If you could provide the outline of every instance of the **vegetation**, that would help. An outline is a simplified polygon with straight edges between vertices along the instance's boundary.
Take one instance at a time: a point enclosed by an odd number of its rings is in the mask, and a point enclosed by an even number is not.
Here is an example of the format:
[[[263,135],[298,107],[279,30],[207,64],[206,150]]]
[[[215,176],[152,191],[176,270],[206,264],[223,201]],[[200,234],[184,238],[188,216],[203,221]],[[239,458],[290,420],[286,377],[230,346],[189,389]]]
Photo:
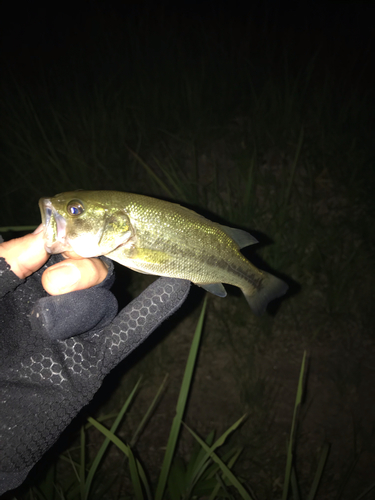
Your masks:
[[[32,70],[9,61],[1,83],[0,161],[2,166],[0,230],[8,239],[17,233],[4,233],[4,228],[40,224],[37,202],[40,197],[72,189],[114,189],[146,194],[181,203],[216,221],[251,231],[261,241],[255,256],[253,247],[243,251],[255,264],[276,272],[289,282],[291,292],[276,314],[256,319],[241,296],[231,289],[226,300],[210,297],[205,334],[196,368],[197,377],[189,405],[197,448],[182,444],[171,464],[168,477],[187,477],[198,463],[201,468],[200,484],[213,484],[209,494],[236,498],[228,473],[233,468],[240,485],[251,486],[259,498],[314,498],[311,477],[322,477],[323,498],[354,498],[371,487],[366,472],[374,462],[372,410],[366,405],[373,395],[364,380],[374,380],[366,356],[372,356],[374,311],[373,296],[375,241],[372,229],[374,176],[373,161],[373,77],[365,64],[371,45],[351,50],[351,41],[326,37],[296,31],[278,31],[273,24],[258,26],[255,19],[235,20],[218,16],[212,25],[207,18],[195,23],[165,10],[121,19],[107,11],[98,13],[78,34],[66,40],[64,50],[54,49],[53,64],[44,48]],[[172,335],[165,335],[129,369],[101,411],[122,416],[131,400],[123,397],[143,372],[146,387],[171,372],[169,389],[175,394],[192,324],[197,318],[196,304],[192,298],[189,316],[177,316]],[[305,349],[311,354],[312,389],[309,409],[301,414],[301,432],[296,442],[290,438],[285,472],[285,435],[292,419],[290,412],[299,363]],[[115,434],[116,423],[109,432],[99,417],[89,423],[97,428],[125,454],[137,498],[149,498],[138,459],[142,454]],[[89,464],[96,460],[85,458],[87,425],[81,432],[80,461],[70,460],[78,479],[67,498],[85,498]],[[207,489],[176,492],[171,481],[156,497],[189,498],[207,495]],[[147,278],[126,273],[128,291],[135,295],[146,285]],[[149,459],[148,475],[154,481],[160,455]],[[213,426],[222,437],[236,429],[228,444],[213,438]],[[239,427],[238,417],[246,411],[250,417]],[[119,410],[116,400],[127,400],[126,406]],[[326,463],[328,449],[323,443],[334,441]],[[158,438],[148,435],[148,448]],[[335,426],[346,439],[335,436]],[[175,406],[167,398],[171,415]],[[167,421],[161,426],[165,432],[170,428]],[[320,402],[314,407],[314,393]],[[147,415],[147,403],[140,414]],[[244,443],[240,456],[238,442]]]
[[[238,479],[231,470],[243,451],[243,447],[230,447],[221,457],[216,453],[224,445],[228,438],[243,422],[246,416],[242,417],[221,435],[218,439],[214,440],[214,432],[210,433],[206,440],[202,439],[188,426],[182,421],[190,390],[201,338],[207,300],[205,299],[193,340],[185,370],[176,408],[176,413],[170,430],[169,437],[156,487],[152,488],[148,480],[149,476],[136,456],[133,449],[148,420],[151,418],[164,387],[164,381],[128,444],[119,438],[116,433],[134,398],[140,382],[139,380],[116,417],[109,430],[100,422],[89,416],[87,424],[81,428],[79,449],[70,449],[60,457],[60,461],[64,461],[70,464],[72,471],[68,477],[57,477],[55,462],[37,487],[32,487],[26,495],[27,498],[45,500],[61,499],[72,500],[76,499],[83,500],[98,498],[105,498],[113,485],[113,480],[100,473],[100,465],[111,443],[115,445],[124,455],[121,466],[116,466],[116,474],[120,477],[122,468],[128,468],[128,475],[132,488],[130,495],[138,500],[148,500],[168,498],[172,500],[200,498],[237,498],[230,492],[234,490],[243,500],[255,500],[256,496],[252,493],[249,480]],[[304,353],[300,374],[288,446],[282,500],[289,498],[288,493],[291,488],[294,500],[299,498],[299,488],[295,467],[295,447],[298,411],[303,400],[306,353]],[[187,463],[180,457],[176,456],[176,446],[183,427],[197,440]],[[311,500],[315,498],[326,463],[329,447],[326,443],[322,449],[317,469],[307,498]],[[88,430],[92,426],[99,430],[105,438],[92,460],[88,460],[87,440]],[[375,483],[363,493],[367,494],[375,488]],[[101,420],[110,420],[112,416],[104,416]],[[78,456],[78,461],[74,460],[74,455]]]

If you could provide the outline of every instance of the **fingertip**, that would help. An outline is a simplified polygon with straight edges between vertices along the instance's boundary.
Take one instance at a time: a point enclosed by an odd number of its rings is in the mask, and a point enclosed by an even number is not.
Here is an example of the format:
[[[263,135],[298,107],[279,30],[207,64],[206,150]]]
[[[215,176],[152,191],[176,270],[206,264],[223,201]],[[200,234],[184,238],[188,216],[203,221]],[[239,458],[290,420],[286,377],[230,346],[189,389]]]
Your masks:
[[[14,239],[1,244],[0,255],[5,258],[11,269],[19,278],[23,279],[29,276],[39,269],[48,259],[48,254],[44,247],[43,233],[41,232],[37,234],[31,233],[19,238]]]
[[[102,282],[106,277],[108,272],[107,268],[103,262],[96,258],[84,259],[67,259],[50,267],[43,273],[42,280],[42,284],[46,291],[51,295],[56,295],[68,293],[74,291],[86,289],[94,286]]]
[[[42,284],[46,291],[51,295],[58,295],[70,292],[77,289],[81,280],[81,274],[79,268],[72,263],[66,262],[64,261],[52,266],[45,271],[42,276]]]

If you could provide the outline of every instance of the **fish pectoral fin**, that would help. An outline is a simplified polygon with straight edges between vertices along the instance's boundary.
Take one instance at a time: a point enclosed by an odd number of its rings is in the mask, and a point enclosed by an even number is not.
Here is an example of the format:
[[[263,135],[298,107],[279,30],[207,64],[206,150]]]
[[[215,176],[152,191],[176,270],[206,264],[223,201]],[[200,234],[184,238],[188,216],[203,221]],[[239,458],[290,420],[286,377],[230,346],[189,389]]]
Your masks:
[[[222,230],[230,237],[236,242],[240,249],[244,248],[244,247],[258,243],[258,240],[253,236],[249,233],[243,230],[226,226],[221,225]]]
[[[217,296],[222,297],[226,297],[227,293],[224,287],[221,283],[201,284],[196,283],[198,284],[198,285],[207,291]]]
[[[122,264],[139,272],[143,272],[139,268],[139,266],[160,265],[167,263],[171,258],[169,254],[161,251],[144,248],[137,248],[133,246],[129,247],[123,246],[106,255],[111,258]],[[148,268],[143,269],[144,273],[149,273]]]
[[[170,257],[168,253],[157,250],[154,250],[146,248],[136,248],[132,256],[133,260],[137,262],[148,264],[157,264],[159,265],[164,264],[170,260]]]

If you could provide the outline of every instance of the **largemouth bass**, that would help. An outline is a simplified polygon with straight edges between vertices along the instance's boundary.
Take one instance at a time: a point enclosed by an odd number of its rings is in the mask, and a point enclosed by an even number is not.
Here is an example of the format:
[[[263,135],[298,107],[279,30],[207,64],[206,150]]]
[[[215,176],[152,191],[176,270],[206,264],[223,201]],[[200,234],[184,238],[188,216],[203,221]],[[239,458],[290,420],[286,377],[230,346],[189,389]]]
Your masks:
[[[281,296],[287,291],[288,287],[283,281],[255,267],[241,254],[240,249],[258,242],[255,238],[245,231],[228,227],[215,223],[192,211],[179,205],[141,195],[114,191],[73,191],[59,194],[51,198],[41,198],[39,202],[44,227],[45,249],[52,254],[72,250],[82,257],[94,257],[103,255],[133,270],[147,274],[187,279],[216,295],[226,297],[223,282],[240,288],[253,311],[257,314],[262,313],[270,301]]]

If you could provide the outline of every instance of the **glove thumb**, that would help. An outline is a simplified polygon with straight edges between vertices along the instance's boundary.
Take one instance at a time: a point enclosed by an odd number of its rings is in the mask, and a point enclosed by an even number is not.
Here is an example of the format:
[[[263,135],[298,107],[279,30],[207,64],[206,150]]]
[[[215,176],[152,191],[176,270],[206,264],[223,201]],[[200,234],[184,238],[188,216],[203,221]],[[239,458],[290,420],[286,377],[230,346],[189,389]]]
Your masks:
[[[48,338],[62,340],[89,331],[107,326],[113,320],[116,315],[118,310],[118,306],[116,298],[108,289],[94,287],[93,288],[71,292],[66,294],[43,298],[38,301],[32,311],[30,317],[30,321],[31,325],[34,330],[42,331]]]

